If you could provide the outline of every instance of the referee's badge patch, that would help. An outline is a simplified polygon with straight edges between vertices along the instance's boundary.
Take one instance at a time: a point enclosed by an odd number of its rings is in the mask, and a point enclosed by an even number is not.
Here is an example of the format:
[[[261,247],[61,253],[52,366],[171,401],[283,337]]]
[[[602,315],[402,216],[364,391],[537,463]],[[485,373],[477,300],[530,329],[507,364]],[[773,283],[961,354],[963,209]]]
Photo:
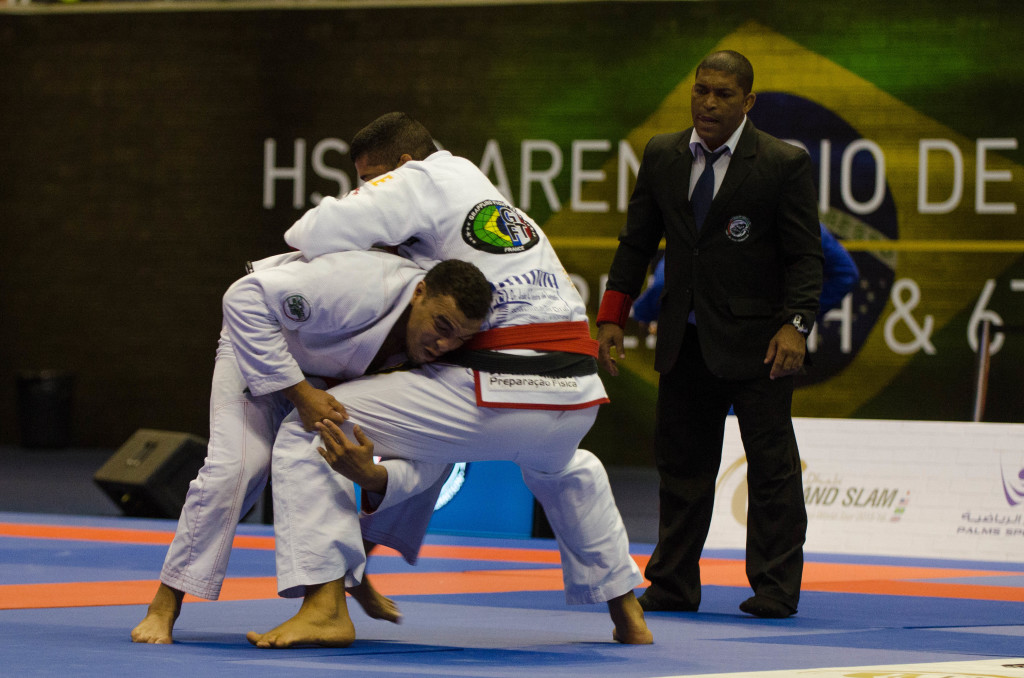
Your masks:
[[[507,254],[525,251],[539,242],[539,235],[536,229],[512,206],[499,201],[488,200],[479,203],[471,209],[464,223],[462,233],[464,241],[475,249],[496,254]]]
[[[747,239],[750,234],[751,222],[746,216],[735,216],[728,221],[726,228],[726,235],[735,242],[741,242]]]
[[[305,322],[311,317],[311,308],[309,303],[306,298],[299,294],[294,294],[285,298],[283,305],[283,311],[288,318],[296,322]]]

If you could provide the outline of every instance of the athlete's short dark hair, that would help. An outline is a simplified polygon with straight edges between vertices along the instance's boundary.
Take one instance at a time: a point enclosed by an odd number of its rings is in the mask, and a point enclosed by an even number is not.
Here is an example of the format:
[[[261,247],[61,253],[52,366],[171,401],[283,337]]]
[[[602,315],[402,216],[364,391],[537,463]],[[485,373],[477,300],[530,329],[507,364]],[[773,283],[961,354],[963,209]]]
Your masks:
[[[424,279],[427,296],[447,295],[452,297],[457,307],[468,319],[480,320],[486,317],[492,301],[492,287],[479,269],[474,265],[465,261],[452,259],[440,262],[428,271]]]
[[[721,71],[734,75],[744,94],[749,94],[752,90],[754,74],[752,65],[744,55],[732,50],[724,50],[710,54],[704,58],[698,66],[695,73],[699,73],[703,69]]]
[[[437,150],[430,132],[420,123],[404,112],[392,112],[379,117],[357,132],[350,143],[350,156],[354,162],[365,155],[371,163],[396,167],[403,154],[409,154],[413,160],[423,160]]]

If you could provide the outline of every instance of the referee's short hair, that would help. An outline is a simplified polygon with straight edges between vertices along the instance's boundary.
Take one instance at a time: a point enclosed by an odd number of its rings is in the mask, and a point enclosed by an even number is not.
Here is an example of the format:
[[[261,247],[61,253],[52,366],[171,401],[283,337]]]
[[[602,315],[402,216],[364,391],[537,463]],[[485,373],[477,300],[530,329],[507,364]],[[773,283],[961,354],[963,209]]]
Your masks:
[[[721,71],[734,75],[744,95],[749,94],[752,90],[754,78],[753,67],[747,58],[738,52],[731,50],[722,50],[708,55],[701,61],[696,70],[697,74],[703,69]]]

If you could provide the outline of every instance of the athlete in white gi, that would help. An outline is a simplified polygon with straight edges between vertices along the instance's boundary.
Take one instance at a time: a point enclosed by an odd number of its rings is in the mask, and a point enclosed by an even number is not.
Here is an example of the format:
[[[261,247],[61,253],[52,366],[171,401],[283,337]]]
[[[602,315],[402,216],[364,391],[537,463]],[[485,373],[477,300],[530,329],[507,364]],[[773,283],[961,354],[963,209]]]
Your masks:
[[[208,454],[203,467],[190,486],[175,535],[162,568],[160,586],[145,618],[131,633],[135,642],[169,643],[184,593],[212,600],[219,596],[238,521],[252,508],[267,483],[273,441],[283,418],[295,406],[300,428],[326,418],[341,423],[347,418],[343,406],[309,380],[325,385],[312,374],[342,381],[407,360],[424,363],[457,346],[478,328],[491,296],[489,285],[476,268],[464,262],[447,262],[426,278],[426,271],[407,259],[380,252],[335,253],[308,262],[298,253],[280,255],[254,263],[254,272],[235,282],[223,297],[223,324],[213,378]],[[444,465],[383,461],[398,486],[434,487],[423,496],[435,497],[443,481]],[[468,318],[438,276],[454,270],[469,278],[476,319]],[[397,621],[397,608],[370,589],[353,593],[371,616]],[[428,510],[421,520],[424,531],[431,514]],[[440,289],[435,295],[428,282]]]
[[[644,581],[628,552],[628,540],[603,467],[594,454],[576,448],[607,397],[596,371],[576,371],[562,377],[497,373],[506,369],[500,364],[490,372],[437,363],[409,371],[355,380],[328,390],[344,404],[351,418],[344,430],[351,438],[353,422],[369,437],[355,435],[363,452],[371,439],[380,455],[436,462],[510,460],[520,465],[525,482],[544,509],[560,547],[567,602],[575,604],[607,601],[620,642],[647,643],[652,641],[632,589]],[[403,114],[388,114],[368,127],[415,125],[430,148],[413,159],[410,142],[400,140],[402,157],[359,151],[353,138],[352,155],[361,178],[369,182],[341,199],[326,199],[307,213],[286,233],[286,241],[311,259],[332,252],[388,245],[423,265],[454,256],[475,262],[496,288],[493,306],[474,347],[530,356],[594,356],[584,304],[547,239],[535,223],[507,203],[490,181],[468,160],[433,150],[429,132]],[[279,594],[286,597],[305,596],[297,615],[267,633],[249,633],[249,640],[260,647],[286,647],[298,644],[349,645],[355,638],[342,587],[360,581],[364,562],[352,482],[325,463],[343,471],[345,451],[325,436],[318,454],[319,438],[292,415],[283,422],[273,453],[275,527]],[[416,504],[388,479],[383,506]],[[310,527],[325,524],[344,526],[344,540]],[[387,543],[380,535],[367,534],[372,541]]]

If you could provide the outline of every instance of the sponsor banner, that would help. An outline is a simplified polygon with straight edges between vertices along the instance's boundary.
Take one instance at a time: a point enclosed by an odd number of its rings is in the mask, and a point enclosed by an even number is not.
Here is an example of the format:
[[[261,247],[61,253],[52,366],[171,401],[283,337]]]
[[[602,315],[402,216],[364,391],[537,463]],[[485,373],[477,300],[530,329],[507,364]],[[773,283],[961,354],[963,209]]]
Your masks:
[[[796,418],[794,424],[802,458],[804,493],[809,522],[806,548],[808,552],[1001,561],[1024,561],[1024,425],[1006,424]],[[735,417],[728,418],[722,468],[717,483],[714,518],[706,546],[713,548],[744,548],[746,525],[746,463]]]

